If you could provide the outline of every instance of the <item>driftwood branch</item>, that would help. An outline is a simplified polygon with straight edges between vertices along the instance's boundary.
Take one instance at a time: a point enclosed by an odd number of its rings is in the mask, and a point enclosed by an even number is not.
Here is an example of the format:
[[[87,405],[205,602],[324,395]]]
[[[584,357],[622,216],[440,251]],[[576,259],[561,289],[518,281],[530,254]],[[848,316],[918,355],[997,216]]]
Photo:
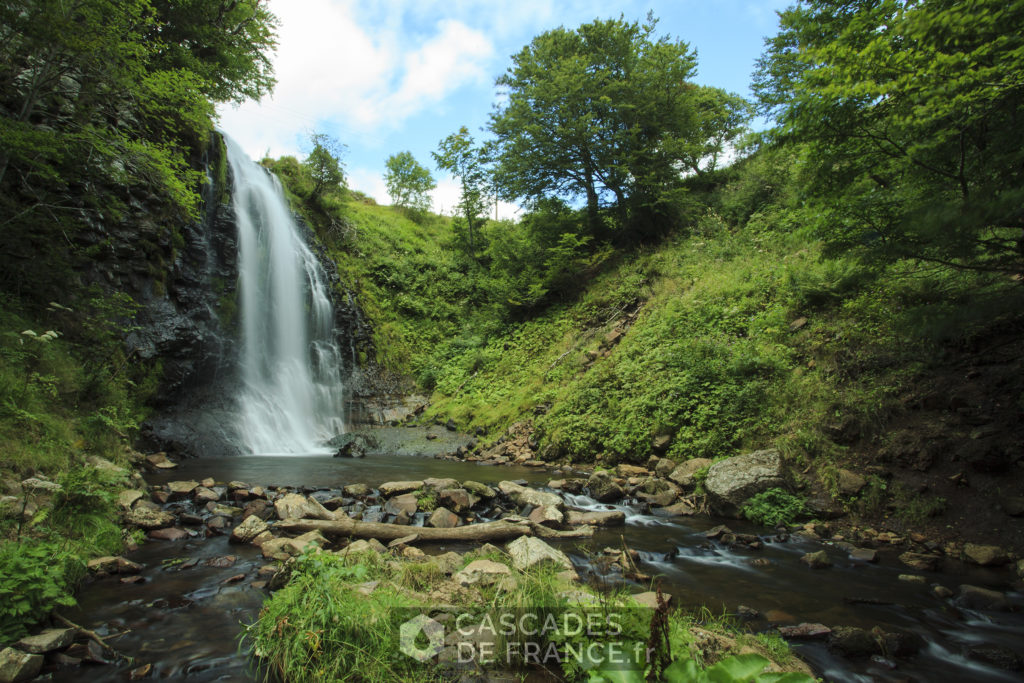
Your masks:
[[[360,521],[351,519],[321,520],[305,519],[290,519],[279,523],[276,528],[289,533],[301,533],[317,530],[327,535],[387,540],[404,539],[414,534],[416,538],[410,542],[462,541],[473,542],[485,542],[509,540],[523,536],[535,535],[544,538],[586,538],[593,534],[593,527],[583,527],[566,531],[559,531],[525,521],[498,521],[473,524],[446,529],[427,527],[410,527],[406,525]]]

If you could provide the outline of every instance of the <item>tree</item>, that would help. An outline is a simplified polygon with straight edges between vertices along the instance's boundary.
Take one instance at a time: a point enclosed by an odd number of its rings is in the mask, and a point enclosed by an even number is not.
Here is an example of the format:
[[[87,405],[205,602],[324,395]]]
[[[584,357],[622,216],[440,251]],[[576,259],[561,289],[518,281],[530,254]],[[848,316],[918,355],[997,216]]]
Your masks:
[[[437,186],[428,169],[419,164],[409,151],[404,151],[389,157],[386,161],[386,168],[385,181],[388,193],[395,205],[416,213],[426,212],[430,207],[431,203],[429,193]]]
[[[312,199],[318,199],[326,189],[345,185],[345,179],[341,157],[344,152],[344,146],[335,139],[325,133],[315,132],[310,134],[311,151],[303,162],[313,182],[311,194]]]
[[[1024,264],[1024,152],[1020,144],[1021,113],[1024,109],[1024,3],[983,0],[967,3],[950,0],[860,0],[845,3],[805,0],[781,14],[781,33],[768,41],[754,80],[761,111],[776,118],[778,125],[771,135],[778,144],[796,141],[808,144],[803,182],[821,234],[835,248],[862,248],[876,258],[917,258],[963,268],[1017,273]]]
[[[431,153],[440,169],[450,172],[459,180],[461,192],[460,200],[456,207],[458,214],[456,229],[464,227],[468,237],[468,250],[471,257],[476,257],[478,235],[488,208],[489,200],[487,191],[488,181],[485,169],[485,156],[480,148],[474,146],[474,140],[464,125],[459,131],[448,136],[439,143],[438,151]]]
[[[497,141],[497,183],[507,197],[534,203],[544,197],[584,198],[592,233],[598,230],[601,208],[612,204],[624,221],[637,226],[654,216],[668,214],[680,195],[683,169],[697,167],[704,153],[713,152],[735,134],[736,122],[742,120],[741,100],[712,89],[702,89],[688,82],[696,70],[696,56],[685,42],[653,37],[657,21],[651,15],[643,25],[622,20],[594,21],[573,31],[561,28],[538,35],[513,58],[513,66],[497,82],[507,90],[507,102],[491,116],[490,129]]]

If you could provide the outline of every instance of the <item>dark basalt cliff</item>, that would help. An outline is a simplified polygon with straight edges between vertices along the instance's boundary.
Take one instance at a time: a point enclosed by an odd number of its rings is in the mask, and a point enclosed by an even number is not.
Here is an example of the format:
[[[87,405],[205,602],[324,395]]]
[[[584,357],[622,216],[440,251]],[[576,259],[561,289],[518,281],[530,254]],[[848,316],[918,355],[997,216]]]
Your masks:
[[[160,366],[160,386],[152,401],[153,412],[142,426],[139,447],[196,456],[230,455],[239,452],[233,432],[238,354],[236,289],[237,279],[237,228],[231,200],[231,174],[219,136],[215,136],[202,162],[208,170],[199,220],[165,229],[155,224],[151,207],[160,203],[158,197],[135,197],[129,215],[113,227],[106,225],[85,238],[102,249],[102,258],[95,259],[83,275],[85,281],[99,283],[105,290],[127,293],[140,307],[125,338],[129,354]],[[342,349],[346,349],[345,368],[355,396],[363,373],[358,366],[359,355],[372,358],[372,336],[358,306],[355,295],[340,285],[336,266],[302,220],[306,239],[320,260],[335,296],[335,327]]]

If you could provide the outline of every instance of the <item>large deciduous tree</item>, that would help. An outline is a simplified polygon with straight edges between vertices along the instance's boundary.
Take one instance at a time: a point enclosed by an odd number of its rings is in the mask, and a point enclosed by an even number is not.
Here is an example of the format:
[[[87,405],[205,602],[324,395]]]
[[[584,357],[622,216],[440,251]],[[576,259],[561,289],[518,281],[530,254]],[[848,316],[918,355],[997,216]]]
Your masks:
[[[436,184],[428,169],[419,164],[410,151],[404,151],[387,158],[386,163],[385,184],[389,195],[396,206],[417,213],[426,212],[430,207],[431,201],[429,193],[435,188]]]
[[[587,23],[574,30],[562,28],[542,33],[513,57],[513,64],[497,83],[506,89],[507,101],[491,115],[490,128],[495,137],[497,154],[496,183],[505,195],[532,203],[549,196],[584,199],[592,232],[597,230],[603,206],[614,205],[623,221],[638,229],[653,229],[671,215],[680,198],[683,172],[706,168],[706,156],[715,154],[735,136],[744,118],[744,101],[716,89],[702,88],[689,82],[696,69],[696,55],[685,42],[654,36],[656,21],[650,15],[643,25],[619,19]]]
[[[778,125],[773,134],[777,140],[806,142],[805,187],[819,218],[821,233],[837,248],[859,247],[880,258],[913,257],[971,269],[1018,272],[1024,264],[1024,148],[1020,145],[1024,106],[1024,3],[989,0],[861,0],[839,3],[822,0],[804,0],[781,14],[781,33],[769,40],[754,80],[762,111],[776,117]]]

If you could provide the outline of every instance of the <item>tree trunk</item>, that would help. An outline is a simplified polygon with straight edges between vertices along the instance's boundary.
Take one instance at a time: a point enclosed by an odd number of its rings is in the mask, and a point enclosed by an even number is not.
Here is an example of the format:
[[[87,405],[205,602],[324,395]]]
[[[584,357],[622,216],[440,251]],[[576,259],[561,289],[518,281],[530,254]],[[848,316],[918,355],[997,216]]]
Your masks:
[[[494,521],[446,529],[359,521],[351,519],[325,520],[304,519],[300,520],[287,520],[278,524],[276,528],[292,533],[303,533],[317,529],[327,535],[394,540],[416,534],[418,541],[451,541],[484,542],[509,540],[523,536],[536,535],[545,538],[585,538],[593,534],[593,527],[588,527],[566,531],[558,531],[527,522]]]

